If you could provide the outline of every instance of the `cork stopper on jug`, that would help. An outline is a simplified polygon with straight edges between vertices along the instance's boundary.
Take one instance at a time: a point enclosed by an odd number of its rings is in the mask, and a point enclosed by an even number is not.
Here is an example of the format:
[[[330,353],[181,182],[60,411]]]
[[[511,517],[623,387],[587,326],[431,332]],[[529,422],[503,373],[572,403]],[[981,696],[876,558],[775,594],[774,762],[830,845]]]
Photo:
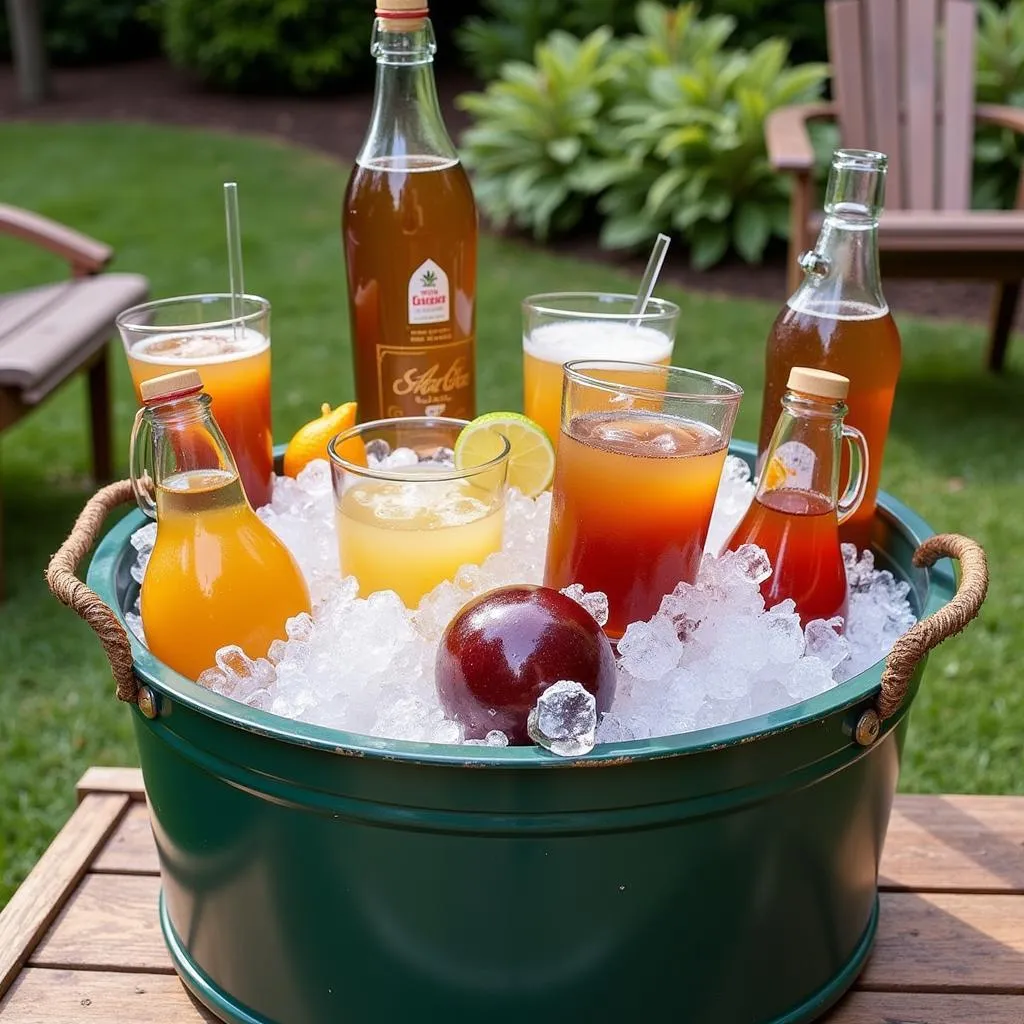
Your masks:
[[[144,403],[185,395],[202,389],[203,385],[200,375],[195,369],[187,369],[157,376],[141,383],[140,390],[141,398]]]
[[[375,14],[381,17],[396,17],[400,18],[423,17],[428,16],[428,5],[427,0],[377,0]]]
[[[806,367],[792,367],[787,382],[787,389],[813,396],[841,401],[847,397],[850,382],[847,377],[828,371]]]

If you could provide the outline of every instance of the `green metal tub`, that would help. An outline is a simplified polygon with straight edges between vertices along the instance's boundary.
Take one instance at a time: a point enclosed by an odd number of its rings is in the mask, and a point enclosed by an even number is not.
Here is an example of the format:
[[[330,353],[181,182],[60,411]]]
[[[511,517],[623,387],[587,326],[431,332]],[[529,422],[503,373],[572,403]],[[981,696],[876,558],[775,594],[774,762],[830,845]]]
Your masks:
[[[928,568],[914,566],[914,551],[933,531],[910,510],[883,494],[875,538],[878,561],[910,581],[917,611],[933,618],[903,638],[881,689],[882,665],[796,707],[731,726],[673,737],[605,746],[568,764],[533,748],[454,747],[379,740],[291,722],[211,694],[167,669],[123,631],[123,611],[135,599],[130,534],[145,521],[137,510],[126,516],[101,540],[84,587],[72,574],[110,508],[132,498],[125,484],[114,484],[93,498],[47,574],[56,594],[91,622],[108,651],[121,698],[129,700],[161,864],[160,924],[180,976],[199,999],[224,1021],[287,1024],[405,1022],[631,1021],[656,1017],[703,1024],[774,1024],[813,1020],[849,988],[870,950],[878,913],[876,879],[912,703],[927,649],[974,617],[985,595],[985,555],[966,538],[938,537],[919,553],[918,565],[952,553],[962,560],[960,595],[948,557]]]

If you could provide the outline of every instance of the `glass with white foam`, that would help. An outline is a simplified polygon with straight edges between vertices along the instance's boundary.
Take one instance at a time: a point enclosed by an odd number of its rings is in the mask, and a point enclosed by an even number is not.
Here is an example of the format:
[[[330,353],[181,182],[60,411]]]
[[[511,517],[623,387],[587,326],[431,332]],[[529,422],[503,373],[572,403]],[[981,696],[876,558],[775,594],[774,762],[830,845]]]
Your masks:
[[[478,565],[502,546],[509,443],[495,434],[493,447],[478,464],[456,468],[453,457],[456,440],[468,421],[444,418],[407,417],[371,421],[339,434],[329,443],[336,511],[336,525],[342,576],[355,576],[362,597],[381,590],[395,590],[409,608],[416,608],[421,598],[444,580],[452,580],[463,565]]]
[[[116,320],[126,352],[137,400],[141,402],[140,389],[144,380],[191,367],[200,373],[205,391],[212,397],[212,411],[232,452],[247,496],[254,509],[271,501],[273,473],[271,414],[270,303],[259,296],[243,295],[237,316],[233,311],[231,295],[213,294],[169,298],[139,305],[123,311]]]
[[[668,366],[671,360],[680,309],[675,303],[651,297],[643,314],[630,313],[636,296],[626,294],[591,292],[560,292],[533,295],[523,300],[524,412],[546,430],[554,443],[559,438],[563,380],[562,366],[567,362],[580,359],[624,360],[633,362]],[[645,385],[656,389],[664,385],[663,375],[653,368]]]

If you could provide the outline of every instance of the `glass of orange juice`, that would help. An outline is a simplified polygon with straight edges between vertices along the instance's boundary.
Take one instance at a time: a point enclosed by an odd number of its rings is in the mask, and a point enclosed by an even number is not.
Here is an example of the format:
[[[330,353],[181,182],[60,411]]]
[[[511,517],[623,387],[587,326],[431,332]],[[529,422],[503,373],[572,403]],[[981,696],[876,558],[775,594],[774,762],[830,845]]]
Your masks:
[[[582,359],[624,360],[668,366],[671,359],[680,309],[676,304],[656,298],[650,298],[643,314],[630,314],[636,296],[626,294],[593,292],[560,292],[532,295],[523,300],[524,413],[546,430],[553,442],[559,438],[563,379],[562,368],[567,361]],[[661,387],[664,377],[655,372],[648,383],[653,387]]]
[[[609,600],[608,636],[619,640],[629,623],[650,618],[679,582],[694,582],[699,567],[724,462],[742,392],[740,387],[724,379],[686,369],[607,360],[569,362],[565,367],[565,391],[552,497],[552,518],[546,557],[545,585],[559,589],[578,582],[588,591],[603,591]],[[664,385],[655,389],[646,385],[657,371]]]
[[[445,418],[407,417],[371,421],[337,435],[328,446],[332,467],[341,573],[358,579],[360,597],[381,590],[394,590],[411,609],[440,582],[454,577],[460,566],[479,563],[502,547],[505,493],[509,443],[498,436],[486,462],[456,468],[453,455],[456,439],[468,421]]]
[[[177,370],[192,368],[200,372],[205,390],[212,397],[212,410],[234,457],[245,492],[254,509],[270,502],[273,476],[271,417],[270,303],[254,295],[243,295],[237,315],[232,310],[232,297],[224,293],[167,298],[132,307],[116,317],[138,401],[143,381]]]

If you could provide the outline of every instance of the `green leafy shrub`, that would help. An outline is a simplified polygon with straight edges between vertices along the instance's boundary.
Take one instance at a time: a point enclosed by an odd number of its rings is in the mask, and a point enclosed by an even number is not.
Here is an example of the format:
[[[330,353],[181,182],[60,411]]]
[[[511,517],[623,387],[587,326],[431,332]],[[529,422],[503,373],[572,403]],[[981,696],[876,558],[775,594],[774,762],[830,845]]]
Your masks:
[[[143,16],[149,0],[41,0],[41,11],[45,46],[49,60],[58,65],[98,64],[116,60],[133,59],[154,54],[158,49],[158,35]],[[11,44],[5,4],[0,4],[0,58],[9,56]]]
[[[347,2],[325,3],[321,0],[161,0],[164,51],[178,65],[193,72],[209,85],[240,91],[309,93],[329,90],[357,72],[373,66],[368,50],[372,21],[370,8]]]
[[[456,35],[456,41],[467,64],[486,82],[498,76],[502,64],[509,60],[529,61],[537,44],[556,28],[583,37],[599,27],[609,26],[617,36],[634,29],[636,0],[482,0],[483,14],[468,17]],[[701,7],[705,14],[727,14],[736,19],[736,43],[749,48],[774,35],[788,39],[800,60],[825,60],[827,50],[823,0],[706,0]]]
[[[693,264],[700,269],[717,263],[732,246],[748,262],[758,262],[771,235],[787,236],[789,183],[770,167],[765,148],[763,123],[770,110],[816,97],[828,72],[822,64],[787,68],[788,44],[780,39],[766,40],[749,51],[725,49],[736,23],[730,16],[716,15],[700,21],[692,4],[670,10],[649,1],[638,6],[638,21],[643,35],[626,43],[634,67],[629,91],[610,112],[615,129],[610,140],[618,169],[617,179],[599,200],[599,209],[608,216],[601,231],[602,244],[610,248],[640,246],[660,230],[674,230],[688,239]]]
[[[991,0],[982,0],[979,4],[979,23],[976,44],[976,97],[977,101],[1024,107],[1024,0],[1013,0],[1003,9]],[[1018,184],[1024,159],[1024,144],[1020,135],[1010,130],[989,126],[979,126],[976,133],[974,156],[974,206],[982,208],[1010,208],[1014,206]]]
[[[725,14],[699,19],[695,3],[670,9],[647,0],[636,7],[640,34],[613,41],[607,31],[593,32],[583,44],[559,33],[537,48],[536,65],[508,64],[486,92],[460,98],[477,120],[462,140],[482,209],[500,224],[511,222],[540,236],[574,226],[590,202],[604,218],[600,243],[607,248],[639,248],[661,231],[673,231],[687,239],[695,267],[710,267],[732,247],[747,261],[759,260],[771,235],[787,235],[788,181],[772,171],[764,148],[764,119],[773,108],[817,97],[828,70],[821,64],[787,67],[787,43],[770,39],[749,51],[726,48],[736,22]]]
[[[485,16],[475,15],[468,18],[456,32],[456,42],[466,63],[484,80],[488,81],[498,76],[502,65],[509,61],[530,62],[537,46],[554,30],[561,30],[582,37],[599,28],[608,27],[614,32],[629,30],[633,24],[634,0],[482,0]]]
[[[558,30],[536,48],[535,63],[509,62],[503,66],[501,77],[484,92],[460,96],[457,103],[474,116],[476,124],[465,132],[462,139],[464,160],[473,173],[476,199],[497,227],[512,225],[545,239],[551,229],[563,232],[578,223],[595,183],[594,173],[601,161],[600,133],[606,129],[605,117],[623,60],[612,52],[610,29],[602,28],[581,40]]]

